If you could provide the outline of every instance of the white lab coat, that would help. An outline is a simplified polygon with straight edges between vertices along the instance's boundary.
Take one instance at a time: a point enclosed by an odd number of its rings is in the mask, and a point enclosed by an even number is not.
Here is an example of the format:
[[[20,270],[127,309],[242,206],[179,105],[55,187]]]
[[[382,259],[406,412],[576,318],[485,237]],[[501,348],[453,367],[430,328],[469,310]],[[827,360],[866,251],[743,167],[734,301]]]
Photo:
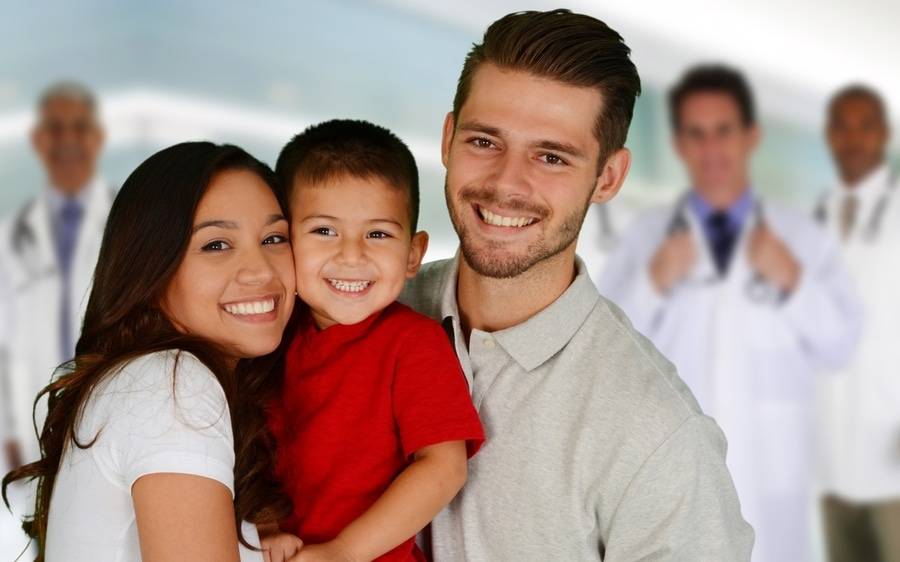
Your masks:
[[[37,393],[50,382],[55,367],[68,359],[60,348],[59,333],[62,280],[58,272],[47,193],[43,192],[30,201],[23,209],[4,219],[0,225],[0,296],[0,309],[10,330],[0,330],[0,334],[6,333],[0,342],[8,361],[5,371],[9,393],[0,409],[9,411],[13,427],[6,430],[21,443],[24,462],[31,462],[39,458],[39,449],[32,422],[32,409]],[[87,187],[84,213],[78,234],[71,272],[71,310],[73,346],[77,340],[107,217],[113,198],[112,189],[98,178]],[[38,428],[42,423],[46,409],[42,406],[38,411]]]
[[[764,211],[745,220],[726,275],[719,278],[700,224],[693,212],[680,203],[648,212],[624,233],[601,278],[600,292],[621,306],[635,325],[673,362],[707,414],[715,418],[728,439],[727,463],[735,482],[744,515],[757,532],[753,560],[759,562],[801,561],[807,558],[811,460],[813,439],[811,433],[814,372],[841,367],[852,354],[861,321],[857,296],[833,240],[808,217],[771,204],[757,202]],[[748,261],[746,244],[761,214],[768,227],[785,242],[803,268],[799,284],[787,299],[754,300],[747,289],[755,275]],[[649,264],[677,215],[684,217],[696,244],[698,259],[687,278],[663,297],[655,290],[649,276]]]
[[[900,195],[900,184],[889,188],[892,178],[886,165],[866,177],[852,192],[859,198],[857,218],[848,238],[840,243],[844,258],[860,290],[866,318],[859,349],[849,366],[835,376],[818,381],[818,412],[820,481],[824,491],[857,502],[900,500]],[[839,185],[819,204],[819,214],[827,229],[840,236],[841,208],[845,194],[850,191]],[[876,232],[870,232],[878,206],[884,207]]]

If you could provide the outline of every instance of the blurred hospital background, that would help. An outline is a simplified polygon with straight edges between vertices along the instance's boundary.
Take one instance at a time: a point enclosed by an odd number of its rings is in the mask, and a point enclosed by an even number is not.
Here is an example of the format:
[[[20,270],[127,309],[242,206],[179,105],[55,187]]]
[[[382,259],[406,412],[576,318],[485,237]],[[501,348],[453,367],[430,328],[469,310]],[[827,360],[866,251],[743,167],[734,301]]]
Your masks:
[[[754,192],[809,214],[820,196],[835,183],[835,171],[823,136],[828,96],[850,82],[864,82],[882,93],[896,131],[900,116],[900,2],[889,0],[727,0],[637,1],[573,0],[564,5],[534,0],[488,0],[272,1],[257,3],[225,1],[111,1],[1,3],[0,27],[0,216],[9,217],[46,186],[46,177],[29,141],[38,96],[51,83],[70,78],[97,92],[106,141],[98,169],[110,185],[120,185],[136,165],[158,149],[180,141],[205,139],[238,144],[272,165],[283,143],[306,126],[333,117],[363,118],[390,127],[409,144],[419,161],[422,190],[421,226],[431,232],[430,260],[452,255],[457,243],[445,209],[439,147],[442,120],[448,111],[465,54],[491,21],[511,11],[563,7],[594,15],[618,30],[629,44],[644,85],[627,141],[635,162],[621,194],[608,208],[592,210],[578,245],[596,279],[619,233],[645,208],[671,202],[689,186],[683,167],[673,152],[665,94],[687,67],[704,62],[723,62],[740,69],[750,79],[756,98],[763,137],[751,167]],[[889,161],[900,166],[898,143],[890,144]],[[823,557],[818,531],[805,539]],[[6,552],[0,529],[0,560],[10,560],[18,553]]]

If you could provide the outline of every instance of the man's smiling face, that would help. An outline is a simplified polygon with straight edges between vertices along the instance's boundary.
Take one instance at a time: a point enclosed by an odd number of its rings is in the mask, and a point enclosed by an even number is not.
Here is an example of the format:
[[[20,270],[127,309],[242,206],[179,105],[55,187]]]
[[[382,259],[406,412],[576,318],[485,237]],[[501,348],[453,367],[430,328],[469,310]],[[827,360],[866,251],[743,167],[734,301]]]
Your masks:
[[[558,254],[574,244],[598,181],[600,145],[593,131],[603,102],[597,88],[573,86],[526,72],[501,69],[492,63],[484,63],[475,71],[467,99],[457,115],[449,114],[445,122],[442,155],[447,170],[445,192],[452,222],[459,236],[463,255],[468,265],[481,275],[497,278],[516,277],[540,262]]]

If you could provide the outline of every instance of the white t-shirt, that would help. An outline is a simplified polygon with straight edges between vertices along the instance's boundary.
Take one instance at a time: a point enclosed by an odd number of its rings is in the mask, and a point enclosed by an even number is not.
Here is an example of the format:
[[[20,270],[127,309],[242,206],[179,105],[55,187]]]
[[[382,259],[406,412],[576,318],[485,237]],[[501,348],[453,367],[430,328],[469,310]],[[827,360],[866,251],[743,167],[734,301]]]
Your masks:
[[[131,487],[140,476],[155,473],[180,473],[202,476],[224,483],[234,495],[233,483],[234,451],[230,415],[224,391],[210,370],[191,354],[168,351],[143,356],[130,362],[100,383],[86,403],[75,433],[81,443],[88,443],[100,432],[93,446],[83,449],[69,445],[61,461],[50,504],[46,556],[47,562],[128,562],[141,560]],[[259,545],[255,526],[244,522],[243,535],[250,544]],[[262,562],[262,555],[241,546],[241,562]]]

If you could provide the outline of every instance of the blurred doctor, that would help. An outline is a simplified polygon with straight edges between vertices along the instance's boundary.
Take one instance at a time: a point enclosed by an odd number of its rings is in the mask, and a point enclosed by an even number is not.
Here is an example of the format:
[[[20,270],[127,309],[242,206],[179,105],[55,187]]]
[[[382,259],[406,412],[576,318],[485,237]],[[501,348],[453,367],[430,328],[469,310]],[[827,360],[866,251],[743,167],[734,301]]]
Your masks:
[[[898,173],[890,168],[884,155],[889,137],[887,110],[877,91],[856,84],[837,92],[829,104],[826,136],[839,176],[835,186],[820,203],[815,214],[841,242],[841,249],[863,297],[866,321],[859,350],[850,366],[835,377],[819,380],[820,433],[824,517],[829,558],[833,561],[900,561],[900,206]]]
[[[0,357],[5,357],[5,365],[0,366],[1,386],[10,391],[2,393],[0,410],[11,425],[0,432],[8,434],[4,445],[6,465],[15,466],[40,458],[32,420],[32,407],[38,391],[49,383],[54,369],[74,355],[74,345],[78,338],[83,308],[99,250],[102,233],[113,196],[112,189],[95,174],[105,134],[98,120],[96,99],[92,93],[81,85],[66,82],[53,85],[44,92],[37,105],[37,119],[30,139],[46,173],[46,186],[38,195],[0,223],[0,309],[6,329],[0,331]]]
[[[672,205],[648,212],[625,232],[601,279],[601,292],[621,306],[636,325],[674,363],[708,415],[716,418],[728,440],[727,461],[735,481],[744,515],[756,531],[754,562],[796,562],[809,559],[811,491],[809,481],[812,451],[812,373],[844,364],[851,354],[859,328],[859,306],[849,277],[840,262],[837,246],[810,218],[762,200],[751,186],[748,163],[760,137],[750,88],[740,73],[720,65],[692,68],[669,94],[675,149],[687,168],[692,188]]]

